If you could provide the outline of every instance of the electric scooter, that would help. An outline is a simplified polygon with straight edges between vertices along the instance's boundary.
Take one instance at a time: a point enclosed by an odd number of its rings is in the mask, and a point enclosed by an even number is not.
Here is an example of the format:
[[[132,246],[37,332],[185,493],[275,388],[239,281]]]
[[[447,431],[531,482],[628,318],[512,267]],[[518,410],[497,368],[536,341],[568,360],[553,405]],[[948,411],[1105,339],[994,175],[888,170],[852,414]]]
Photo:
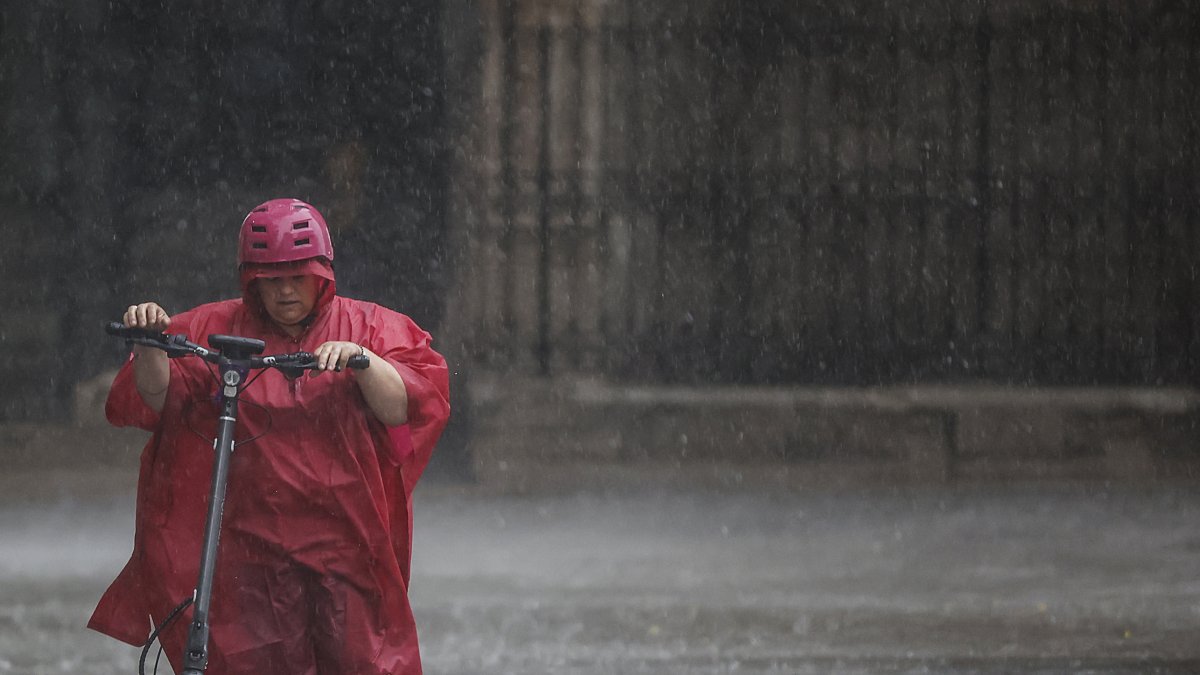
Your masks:
[[[106,333],[126,339],[127,343],[162,349],[171,358],[195,356],[217,366],[220,383],[220,413],[214,447],[216,453],[203,538],[198,579],[192,598],[175,608],[154,631],[145,645],[139,663],[139,672],[143,675],[147,653],[157,634],[189,604],[194,606],[183,658],[183,675],[202,675],[208,662],[209,617],[226,487],[233,451],[239,396],[259,375],[246,379],[251,371],[275,368],[291,378],[299,377],[304,371],[318,368],[314,355],[307,351],[258,357],[265,348],[265,342],[257,339],[215,334],[208,336],[209,349],[189,341],[187,336],[127,327],[114,321],[106,326]],[[347,367],[361,369],[369,367],[368,357],[356,355],[349,359]]]

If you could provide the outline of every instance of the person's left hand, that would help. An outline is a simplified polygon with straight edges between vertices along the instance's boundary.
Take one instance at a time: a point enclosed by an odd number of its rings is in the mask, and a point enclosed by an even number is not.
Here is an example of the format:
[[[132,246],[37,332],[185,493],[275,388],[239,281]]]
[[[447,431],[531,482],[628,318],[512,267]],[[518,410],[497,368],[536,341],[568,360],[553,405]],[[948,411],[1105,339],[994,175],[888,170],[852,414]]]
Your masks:
[[[310,373],[315,376],[327,370],[340,371],[345,368],[348,361],[352,356],[368,354],[364,347],[352,342],[338,341],[330,341],[322,344],[313,352],[318,368]]]

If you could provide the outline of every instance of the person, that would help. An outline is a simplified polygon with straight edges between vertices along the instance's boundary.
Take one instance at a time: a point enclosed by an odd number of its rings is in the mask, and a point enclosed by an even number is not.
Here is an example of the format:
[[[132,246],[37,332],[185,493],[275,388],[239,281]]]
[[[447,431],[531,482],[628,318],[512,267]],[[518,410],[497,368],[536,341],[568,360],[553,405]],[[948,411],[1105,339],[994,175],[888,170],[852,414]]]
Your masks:
[[[337,295],[329,230],[316,208],[296,199],[273,199],[251,210],[240,229],[238,256],[241,297],[207,304],[173,316],[155,301],[130,304],[122,319],[127,326],[185,335],[197,343],[213,333],[264,339],[265,354],[310,351],[320,368],[296,379],[269,368],[242,392],[211,605],[210,673],[404,675],[421,673],[416,630],[407,595],[410,570],[413,490],[450,415],[446,361],[432,348],[430,336],[404,315],[378,305]],[[94,610],[89,627],[135,646],[146,642],[149,624],[157,626],[195,589],[213,458],[212,434],[217,424],[216,379],[201,358],[168,359],[162,350],[137,346],[114,380],[105,407],[112,425],[139,427],[153,433],[141,454],[133,554]],[[190,612],[186,611],[159,635],[165,653],[180,673]],[[351,356],[362,354],[371,361],[365,370],[343,369]]]

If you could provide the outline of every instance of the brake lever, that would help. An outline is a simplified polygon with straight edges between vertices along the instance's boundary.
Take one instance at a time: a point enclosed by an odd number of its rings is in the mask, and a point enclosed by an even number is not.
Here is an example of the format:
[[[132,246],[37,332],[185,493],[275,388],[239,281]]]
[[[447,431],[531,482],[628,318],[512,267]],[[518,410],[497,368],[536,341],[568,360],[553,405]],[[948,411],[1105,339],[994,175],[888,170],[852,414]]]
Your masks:
[[[303,375],[305,368],[294,366],[276,366],[276,370],[280,371],[288,380],[295,380],[299,378]]]

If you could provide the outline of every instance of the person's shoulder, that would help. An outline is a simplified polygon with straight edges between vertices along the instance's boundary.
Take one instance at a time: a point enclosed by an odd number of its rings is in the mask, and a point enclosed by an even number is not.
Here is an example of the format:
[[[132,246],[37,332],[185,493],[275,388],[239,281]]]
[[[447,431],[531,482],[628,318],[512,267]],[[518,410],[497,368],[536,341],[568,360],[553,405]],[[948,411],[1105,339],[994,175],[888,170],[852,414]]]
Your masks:
[[[180,325],[194,327],[216,324],[227,324],[242,308],[242,299],[228,299],[201,304],[172,317],[172,325]]]
[[[407,315],[374,302],[350,298],[338,295],[336,300],[340,301],[343,311],[366,318],[388,321],[400,321],[409,322],[413,321]]]
[[[398,330],[408,334],[428,337],[428,335],[412,318],[405,314],[374,302],[349,298],[342,296],[337,296],[341,310],[358,321],[377,330]]]
[[[240,298],[234,298],[204,303],[196,306],[180,314],[180,317],[188,316],[193,317],[213,318],[220,317],[231,317],[242,307],[242,301]]]

